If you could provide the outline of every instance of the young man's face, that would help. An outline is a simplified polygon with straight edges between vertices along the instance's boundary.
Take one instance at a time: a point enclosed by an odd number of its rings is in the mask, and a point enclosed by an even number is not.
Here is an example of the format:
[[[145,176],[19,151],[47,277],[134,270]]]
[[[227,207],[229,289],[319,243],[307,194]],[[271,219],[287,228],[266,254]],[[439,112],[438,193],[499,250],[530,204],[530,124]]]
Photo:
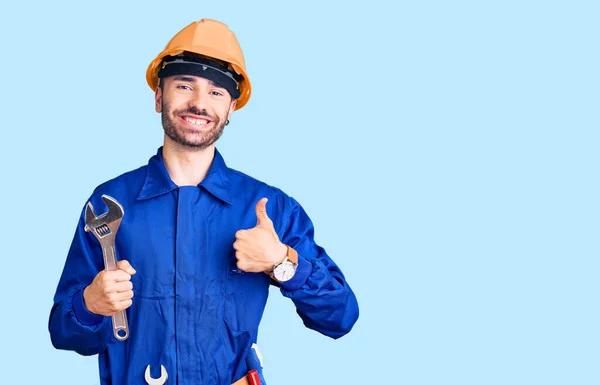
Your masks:
[[[235,106],[236,100],[233,100],[228,92],[211,81],[201,77],[189,75],[176,75],[162,79],[162,86],[157,88],[155,99],[155,105],[156,111],[162,113],[162,123],[167,138],[180,145],[194,149],[204,149],[215,143],[222,134],[225,124],[230,118]]]

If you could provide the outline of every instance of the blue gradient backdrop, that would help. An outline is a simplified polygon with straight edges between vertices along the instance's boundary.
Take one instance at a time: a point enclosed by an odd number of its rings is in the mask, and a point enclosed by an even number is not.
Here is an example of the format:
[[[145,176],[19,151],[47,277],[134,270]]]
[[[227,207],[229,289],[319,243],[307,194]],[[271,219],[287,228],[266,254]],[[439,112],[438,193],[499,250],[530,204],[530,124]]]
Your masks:
[[[244,51],[254,90],[250,103],[235,114],[218,146],[230,166],[277,186],[300,201],[316,224],[316,238],[340,265],[358,296],[362,314],[352,333],[336,342],[304,328],[290,301],[273,289],[259,334],[268,384],[472,384],[599,384],[598,238],[599,226],[599,12],[598,1],[305,1],[286,2],[184,1],[160,2],[9,2],[0,6],[2,138],[1,164],[2,170],[2,318],[2,383],[82,385],[99,384],[96,359],[53,349],[46,325],[54,293],[79,214],[90,192],[101,182],[146,163],[163,139],[159,115],[153,111],[153,95],[145,82],[146,67],[173,34],[187,24],[202,17],[222,20],[237,34]]]

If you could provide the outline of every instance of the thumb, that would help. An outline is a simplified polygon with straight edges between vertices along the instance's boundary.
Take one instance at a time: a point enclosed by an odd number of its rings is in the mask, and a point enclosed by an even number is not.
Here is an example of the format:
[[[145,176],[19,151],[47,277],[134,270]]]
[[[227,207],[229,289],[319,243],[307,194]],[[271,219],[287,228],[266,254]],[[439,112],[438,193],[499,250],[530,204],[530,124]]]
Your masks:
[[[121,260],[117,262],[117,268],[126,272],[131,275],[133,275],[137,272],[136,271],[130,264],[127,260]]]
[[[266,228],[272,228],[273,224],[271,220],[268,216],[266,208],[266,204],[268,200],[267,198],[261,198],[256,205],[257,227]]]

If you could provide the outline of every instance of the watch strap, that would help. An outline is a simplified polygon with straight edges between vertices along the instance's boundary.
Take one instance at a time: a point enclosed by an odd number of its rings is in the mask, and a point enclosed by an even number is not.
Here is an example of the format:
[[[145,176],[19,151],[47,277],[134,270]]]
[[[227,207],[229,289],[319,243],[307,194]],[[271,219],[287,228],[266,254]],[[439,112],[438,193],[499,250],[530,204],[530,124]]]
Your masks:
[[[298,255],[297,251],[288,245],[286,245],[287,249],[287,253],[286,257],[293,263],[296,265],[298,264]]]

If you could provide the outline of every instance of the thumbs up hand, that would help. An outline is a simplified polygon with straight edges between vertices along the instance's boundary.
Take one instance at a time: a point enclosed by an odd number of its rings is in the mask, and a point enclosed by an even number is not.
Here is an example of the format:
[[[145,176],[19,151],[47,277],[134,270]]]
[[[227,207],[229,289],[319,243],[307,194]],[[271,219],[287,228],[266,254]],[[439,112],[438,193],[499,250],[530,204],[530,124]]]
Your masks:
[[[262,198],[256,205],[257,224],[254,228],[246,230],[240,230],[236,232],[236,240],[233,245],[236,251],[237,267],[241,270],[248,272],[270,272],[275,264],[282,261],[285,257],[287,253],[287,248],[280,240],[274,228],[273,223],[267,214],[266,208],[267,198]]]

